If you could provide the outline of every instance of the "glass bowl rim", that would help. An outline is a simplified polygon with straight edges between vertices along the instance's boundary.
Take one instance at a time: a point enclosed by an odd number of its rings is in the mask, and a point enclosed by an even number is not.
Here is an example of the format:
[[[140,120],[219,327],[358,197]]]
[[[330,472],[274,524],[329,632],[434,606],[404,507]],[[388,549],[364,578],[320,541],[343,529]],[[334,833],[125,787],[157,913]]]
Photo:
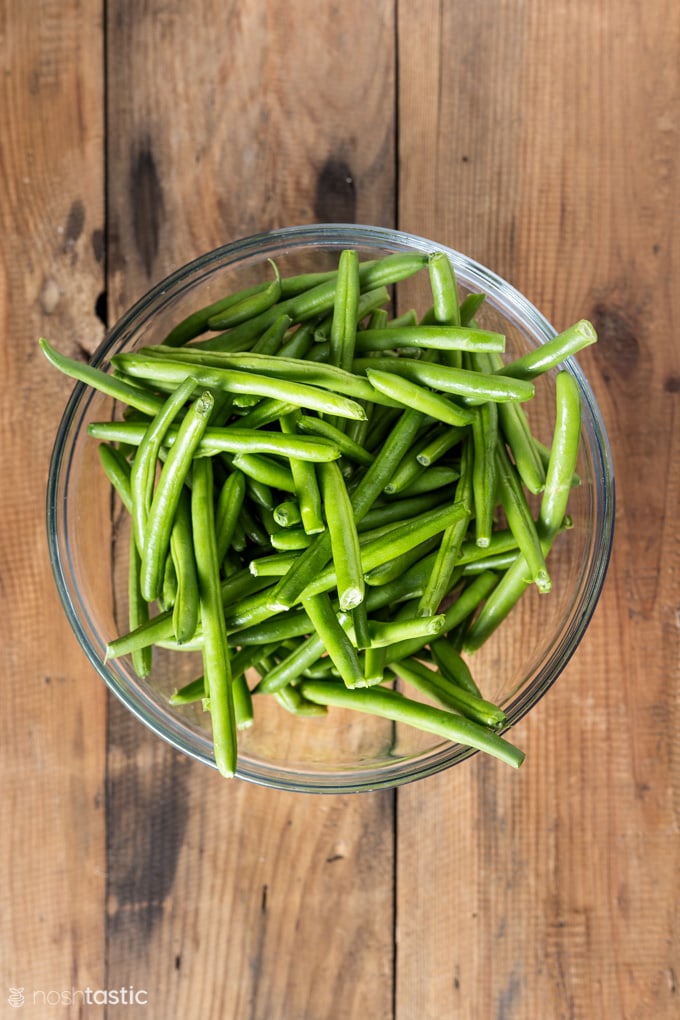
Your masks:
[[[254,256],[263,259],[283,247],[288,251],[314,246],[335,249],[354,246],[392,251],[445,252],[466,286],[481,288],[492,305],[526,329],[542,344],[558,332],[527,297],[495,272],[454,248],[406,231],[369,225],[328,223],[293,226],[257,233],[225,244],[192,259],[152,286],[112,325],[90,359],[91,365],[105,369],[109,353],[121,345],[132,328],[149,318],[157,306],[210,273],[213,268],[227,267]],[[71,392],[57,430],[50,461],[46,494],[46,521],[50,561],[59,596],[71,626],[88,659],[107,686],[139,721],[174,749],[215,768],[210,739],[189,728],[169,710],[145,696],[139,688],[135,694],[122,676],[117,678],[94,647],[74,603],[68,580],[69,567],[65,564],[58,529],[65,516],[65,495],[59,496],[63,471],[70,472],[72,452],[67,445],[79,412],[82,419],[94,394],[84,383],[77,382]],[[599,600],[609,564],[614,532],[615,508],[615,478],[609,438],[597,400],[577,360],[569,357],[560,367],[567,368],[577,381],[583,404],[584,438],[593,464],[593,485],[599,497],[593,545],[599,551],[571,612],[572,623],[508,709],[510,721],[504,732],[515,726],[554,684],[581,642]],[[299,792],[347,793],[390,788],[435,774],[480,752],[459,745],[444,744],[396,762],[346,771],[330,769],[307,774],[281,765],[239,764],[236,776],[259,785]]]

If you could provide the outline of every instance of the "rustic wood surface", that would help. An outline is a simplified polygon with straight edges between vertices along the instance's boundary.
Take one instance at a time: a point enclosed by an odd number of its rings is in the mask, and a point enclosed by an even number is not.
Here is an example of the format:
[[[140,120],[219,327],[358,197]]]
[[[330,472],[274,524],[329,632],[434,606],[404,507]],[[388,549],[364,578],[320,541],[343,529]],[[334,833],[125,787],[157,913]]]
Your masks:
[[[676,530],[680,492],[680,286],[680,10],[674,0],[576,0],[570,4],[522,0],[347,0],[343,3],[249,0],[4,0],[0,5],[0,338],[3,374],[0,562],[2,709],[0,1016],[16,1016],[11,989],[23,989],[26,1016],[224,1018],[228,1020],[671,1020],[680,1015],[680,747],[680,546]],[[69,388],[37,356],[36,337],[46,333],[67,352],[87,358],[117,315],[169,270],[221,242],[276,225],[337,220],[400,226],[463,250],[510,279],[559,327],[585,315],[598,326],[601,344],[581,357],[607,421],[617,472],[617,533],[608,581],[587,637],[557,685],[514,733],[528,757],[519,774],[477,756],[453,771],[392,792],[315,798],[230,783],[160,744],[106,694],[71,634],[54,589],[45,539],[44,491],[52,440]],[[124,989],[143,993],[126,1008],[50,1000],[50,991]]]

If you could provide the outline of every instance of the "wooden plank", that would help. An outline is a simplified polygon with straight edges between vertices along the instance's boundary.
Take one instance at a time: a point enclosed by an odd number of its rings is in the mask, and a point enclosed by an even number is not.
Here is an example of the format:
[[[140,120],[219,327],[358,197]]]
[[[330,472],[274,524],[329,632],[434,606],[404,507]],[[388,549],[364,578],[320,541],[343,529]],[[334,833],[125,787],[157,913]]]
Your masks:
[[[676,607],[679,548],[675,522],[679,493],[677,410],[680,346],[674,325],[679,311],[672,271],[680,253],[676,166],[680,27],[675,6],[662,1],[641,11],[632,3],[493,5],[439,4],[425,0],[399,4],[400,225],[465,250],[510,279],[561,327],[581,316],[591,317],[601,333],[600,345],[582,357],[609,426],[618,474],[618,528],[609,580],[588,636],[556,687],[515,732],[528,757],[519,775],[478,758],[458,770],[398,793],[397,1019],[459,1017],[669,1018],[677,1015],[678,808],[677,693],[680,663]],[[420,187],[404,186],[404,173]],[[645,65],[644,82],[634,70]]]
[[[105,695],[71,632],[53,583],[45,537],[44,496],[51,448],[71,385],[42,359],[36,338],[43,333],[68,354],[87,359],[104,334],[94,307],[103,288],[102,245],[103,205],[101,21],[96,3],[84,12],[75,0],[26,4],[12,0],[0,10],[0,56],[4,84],[0,94],[1,155],[0,222],[0,318],[3,388],[0,455],[2,469],[0,560],[3,636],[0,653],[3,693],[1,732],[3,790],[1,836],[3,880],[0,886],[3,1004],[12,988],[22,988],[26,1005],[45,1016],[47,996],[104,987],[104,813],[103,808]],[[82,1015],[77,997],[59,1001],[61,1017]]]
[[[114,317],[166,272],[218,244],[273,226],[334,219],[390,223],[394,206],[394,58],[391,4],[351,1],[319,17],[318,5],[302,1],[266,9],[260,2],[172,4],[116,0],[108,5],[108,118],[109,298]],[[393,943],[392,852],[393,794],[330,799],[274,792],[228,781],[165,748],[112,703],[108,731],[108,980],[146,988],[156,1016],[257,1018],[391,1016]]]

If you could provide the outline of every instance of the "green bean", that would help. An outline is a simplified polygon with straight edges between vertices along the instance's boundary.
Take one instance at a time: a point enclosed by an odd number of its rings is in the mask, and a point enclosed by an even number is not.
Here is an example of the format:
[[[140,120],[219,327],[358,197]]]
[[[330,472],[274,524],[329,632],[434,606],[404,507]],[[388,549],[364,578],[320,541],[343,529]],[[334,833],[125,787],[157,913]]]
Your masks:
[[[384,489],[386,493],[392,495],[400,492],[423,473],[424,465],[418,460],[420,451],[430,445],[432,432],[428,431],[418,439],[411,449],[407,452]],[[439,425],[435,425],[435,430],[439,431]]]
[[[449,424],[458,426],[469,424],[474,420],[474,414],[467,410],[415,383],[396,374],[367,368],[366,374],[372,386],[380,392],[400,402],[405,406],[414,408],[427,415]]]
[[[39,338],[39,347],[50,363],[64,374],[111,397],[152,416],[156,414],[162,405],[161,399],[147,390],[142,389],[92,366],[70,358],[60,353],[44,338]]]
[[[374,357],[354,359],[354,372],[365,372],[369,370],[396,373],[415,383],[461,397],[465,403],[472,404],[488,400],[501,401],[516,400],[523,401],[530,400],[534,395],[534,386],[530,381],[502,376],[498,374],[490,375],[404,357],[397,358]]]
[[[337,279],[337,271],[317,285],[278,303],[259,315],[236,327],[227,334],[227,338],[234,333],[239,341],[246,341],[260,334],[278,314],[285,313],[295,320],[303,322],[331,310],[334,304]],[[360,283],[362,290],[370,290],[396,283],[413,275],[424,265],[425,257],[411,253],[391,255],[375,261],[362,263],[359,268]],[[219,349],[219,338],[202,342],[202,346],[211,349]]]
[[[435,463],[451,449],[460,443],[461,439],[466,435],[465,427],[452,426],[445,430],[437,429],[428,443],[417,452],[416,458],[420,464],[427,467]]]
[[[333,312],[329,337],[330,345],[330,363],[349,372],[353,363],[360,287],[358,253],[351,249],[346,249],[341,252],[338,265],[338,272]]]
[[[370,647],[372,643],[366,599],[364,597],[360,603],[351,609],[351,626],[353,630],[354,640],[357,649],[364,650]]]
[[[441,633],[445,623],[445,618],[443,614],[434,614],[430,616],[413,617],[405,620],[375,621],[370,624],[371,647],[386,647],[391,646],[401,641],[409,641],[415,638],[431,639]]]
[[[171,546],[169,552],[165,559],[161,589],[157,600],[159,609],[162,611],[166,609],[173,609],[177,595],[177,577],[174,562],[171,553]]]
[[[511,452],[520,477],[528,491],[535,494],[541,492],[545,483],[545,471],[530,428],[527,416],[522,406],[516,403],[503,403],[498,406],[498,422],[506,442]],[[490,354],[484,355],[478,354],[473,356],[473,367],[480,370],[497,371],[504,365],[499,355]]]
[[[204,391],[190,407],[178,430],[176,440],[170,449],[158,481],[146,522],[141,552],[142,560],[140,583],[142,595],[150,602],[156,598],[160,589],[163,567],[168,548],[175,512],[185,480],[191,468],[194,454],[206,427],[213,404],[213,398],[209,391]]]
[[[495,729],[503,725],[506,719],[505,713],[493,704],[446,680],[440,672],[434,670],[415,659],[411,658],[388,663],[387,667],[395,676],[400,678],[420,692],[438,701],[445,707],[453,710],[481,724]]]
[[[130,474],[131,468],[130,464],[123,454],[115,447],[108,444],[101,444],[97,447],[101,464],[108,479],[119,496],[126,510],[132,514],[132,496],[130,484]]]
[[[299,688],[291,685],[286,685],[275,691],[274,696],[276,700],[281,706],[292,714],[305,717],[315,717],[327,715],[326,707],[315,703],[304,697],[300,692]]]
[[[192,368],[192,372],[199,378],[201,371],[208,373],[212,371],[223,374],[215,377],[215,381],[226,373],[249,373],[283,382],[303,384],[359,400],[369,400],[389,406],[396,406],[396,402],[381,394],[376,394],[366,378],[354,375],[351,371],[319,359],[319,347],[315,350],[316,357],[309,356],[305,359],[263,354],[255,352],[232,354],[206,352],[192,348],[182,351],[165,353],[161,348],[143,348],[136,356],[143,360],[171,361],[173,365],[183,364]],[[132,365],[133,371],[140,371],[133,360]],[[252,397],[252,393],[245,393],[248,398]]]
[[[356,349],[358,353],[393,350],[412,347],[430,349],[441,351],[484,351],[503,352],[505,348],[505,335],[494,332],[480,329],[476,327],[443,325],[418,325],[411,326],[389,327],[383,329],[366,329],[358,332],[356,338]]]
[[[430,646],[433,658],[441,673],[462,689],[474,696],[479,696],[479,689],[466,662],[450,640],[443,640],[439,639],[432,642]]]
[[[135,541],[130,541],[129,545],[128,594],[128,623],[131,631],[147,623],[149,619],[149,610],[148,603],[141,593],[140,586],[141,558]],[[140,679],[144,679],[150,674],[152,666],[152,651],[150,645],[131,650],[131,656],[133,668]]]
[[[309,535],[317,534],[324,531],[325,525],[322,508],[321,496],[315,468],[300,458],[292,458],[290,462],[290,468],[293,480],[295,494],[298,502],[303,529]],[[280,425],[282,432],[291,435],[296,434],[298,412],[280,417]]]
[[[465,633],[463,647],[465,651],[472,652],[478,649],[507,617],[529,585],[533,583],[527,561],[523,555],[518,555],[515,561],[505,572],[494,589],[489,594],[481,610]],[[544,556],[549,551],[550,541],[542,540],[541,545]]]
[[[369,646],[365,648],[362,655],[364,679],[364,687],[370,687],[381,684],[385,679],[384,670],[385,653],[384,648],[380,647]]]
[[[539,511],[538,530],[542,538],[552,539],[562,527],[566,513],[568,500],[578,456],[581,430],[581,401],[577,384],[572,376],[564,370],[557,374],[555,381],[556,405],[555,423],[550,458],[547,470],[544,492]]]
[[[442,251],[431,252],[428,258],[428,275],[433,298],[433,317],[436,323],[445,323],[455,326],[460,326],[461,320],[459,298],[456,278],[450,260]]]
[[[206,324],[209,329],[227,329],[252,319],[269,309],[278,302],[281,294],[281,276],[278,268],[274,260],[269,260],[275,272],[275,279],[263,289],[252,290],[248,293],[242,293],[240,299],[222,303],[222,307],[208,316]]]
[[[503,444],[499,441],[496,448],[496,463],[498,475],[498,491],[510,529],[516,537],[518,545],[526,561],[530,580],[535,583],[540,593],[548,593],[551,588],[551,581],[535,523],[532,516],[520,480]]]
[[[282,612],[252,626],[230,631],[229,636],[233,639],[233,643],[241,647],[249,646],[254,644],[265,645],[275,642],[279,644],[292,638],[305,636],[310,633],[310,622],[306,613],[301,609],[296,609],[288,612]]]
[[[243,673],[239,673],[234,676],[232,685],[233,691],[234,717],[236,728],[238,730],[242,730],[252,727],[254,719],[252,694],[246,679]]]
[[[285,500],[273,509],[274,521],[282,528],[290,529],[301,523],[302,519],[299,504],[296,500]]]
[[[215,510],[216,546],[216,552],[218,563],[222,563],[232,543],[240,513],[244,503],[246,491],[246,484],[245,475],[237,469],[230,472],[220,490]]]
[[[362,567],[359,540],[350,499],[341,473],[335,462],[319,466],[319,471],[322,497],[326,512],[326,521],[330,537],[332,558],[335,569],[336,583],[338,591],[340,610],[347,611],[353,609],[363,601],[365,589]]]
[[[280,349],[287,333],[292,323],[292,319],[288,316],[284,314],[277,319],[272,324],[253,345],[252,352],[262,354],[269,356],[275,355]]]
[[[145,429],[132,462],[130,480],[133,507],[132,514],[135,539],[142,553],[147,520],[152,502],[157,463],[163,441],[170,426],[194,392],[196,382],[189,376],[170,394],[159,411]]]
[[[439,538],[435,535],[419,543],[388,560],[365,572],[366,583],[372,587],[381,587],[392,582],[430,552],[438,547]]]
[[[260,429],[267,425],[277,421],[281,417],[296,411],[298,406],[292,403],[264,397],[257,405],[240,418],[239,427],[255,430]]]
[[[446,619],[444,631],[448,633],[465,622],[478,608],[480,603],[484,601],[498,584],[498,576],[490,570],[477,576],[465,586],[448,608],[444,612]]]
[[[222,603],[217,554],[213,501],[213,470],[211,460],[198,458],[194,462],[191,500],[193,539],[199,588],[203,643],[202,655],[206,690],[213,731],[213,741],[216,765],[223,776],[231,776],[235,773],[237,758],[237,740],[231,669],[224,613]]]
[[[454,503],[422,514],[411,522],[396,528],[386,537],[377,539],[360,546],[362,568],[365,576],[375,568],[396,558],[433,537],[466,513],[465,505]],[[335,568],[331,566],[310,577],[300,596],[306,597],[329,590],[336,585]],[[297,558],[301,560],[307,550]]]
[[[404,452],[413,440],[422,422],[422,414],[409,408],[402,414],[370,467],[351,496],[354,519],[357,524],[374,503]],[[269,604],[271,609],[288,609],[294,604],[310,581],[324,568],[330,557],[330,540],[328,535],[322,533],[297,559],[293,566],[279,581],[273,590]]]
[[[507,740],[493,731],[473,721],[410,699],[396,691],[377,686],[354,692],[336,681],[313,680],[303,679],[298,688],[306,698],[320,704],[363,711],[432,733],[448,741],[486,752],[513,767],[519,767],[526,756]]]
[[[459,469],[440,465],[423,469],[421,473],[400,491],[399,495],[407,499],[452,486],[458,479],[460,475]]]
[[[347,688],[354,688],[364,686],[366,681],[356,649],[344,629],[327,593],[322,593],[302,598],[302,605],[316,632],[322,639],[327,652]]]
[[[480,406],[472,426],[472,435],[474,454],[471,458],[472,464],[472,489],[475,512],[475,540],[477,545],[484,548],[489,546],[493,530],[496,501],[496,449],[498,445],[498,406],[491,401]]]
[[[173,627],[176,640],[180,645],[188,642],[194,635],[199,617],[198,581],[193,545],[189,491],[185,486],[180,495],[170,537],[171,560],[174,564],[177,584],[177,589],[173,609]]]
[[[486,299],[486,295],[482,293],[470,293],[465,298],[461,304],[460,309],[460,318],[463,325],[471,324],[478,310]]]
[[[262,429],[243,428],[235,425],[219,426],[207,425],[197,451],[197,455],[213,455],[221,452],[239,454],[270,454],[315,462],[331,461],[339,458],[341,450],[322,438],[316,440],[308,435],[284,434]],[[110,442],[123,442],[138,447],[145,434],[145,427],[140,422],[92,422],[88,427],[88,435]],[[168,447],[174,443],[178,432],[178,426],[170,426],[165,434],[165,441]]]
[[[597,341],[597,334],[592,324],[587,320],[581,320],[560,334],[519,358],[499,369],[498,375],[517,379],[530,380],[541,374],[559,366],[562,362]]]
[[[307,548],[312,543],[312,535],[308,534],[302,527],[283,527],[282,529],[275,531],[270,534],[270,541],[273,548],[282,552],[286,552],[299,551]]]
[[[363,418],[365,413],[361,405],[354,400],[329,390],[282,378],[237,369],[231,370],[205,366],[178,359],[174,360],[133,353],[115,356],[126,372],[136,378],[152,380],[159,389],[165,384],[173,387],[190,375],[194,377],[199,385],[232,393],[270,397],[302,407],[350,418]]]
[[[240,470],[247,476],[272,488],[290,492],[296,491],[291,471],[281,464],[262,454],[240,454],[234,455],[233,462],[234,467]]]
[[[313,665],[323,654],[325,650],[324,641],[318,634],[314,634],[303,642],[272,668],[260,681],[255,688],[255,693],[275,693],[295,681],[302,675],[303,671]]]
[[[474,447],[469,441],[464,444],[461,466],[461,476],[456,489],[456,500],[464,507],[464,511],[459,519],[448,526],[443,533],[432,571],[418,603],[417,612],[419,616],[430,616],[437,612],[444,598],[450,590],[462,543],[467,532],[472,513],[472,494],[474,474]]]
[[[370,465],[374,459],[372,454],[357,443],[349,436],[334,426],[325,419],[303,415],[296,417],[296,427],[304,433],[309,433],[322,437],[339,450],[342,455],[360,464]]]

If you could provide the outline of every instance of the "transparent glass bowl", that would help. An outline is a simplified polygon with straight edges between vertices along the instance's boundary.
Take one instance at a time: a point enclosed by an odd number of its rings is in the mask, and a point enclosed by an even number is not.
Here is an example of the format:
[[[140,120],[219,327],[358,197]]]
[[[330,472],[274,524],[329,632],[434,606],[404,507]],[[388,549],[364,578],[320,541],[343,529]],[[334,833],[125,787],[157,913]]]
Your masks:
[[[51,560],[58,590],[71,626],[96,672],[139,720],[175,748],[214,767],[209,717],[199,706],[170,707],[168,698],[171,692],[200,673],[200,664],[189,654],[159,653],[149,680],[139,681],[127,658],[106,662],[106,643],[126,629],[127,521],[99,465],[96,441],[86,435],[87,423],[111,416],[111,401],[81,384],[75,385],[57,432],[47,485],[47,528]],[[549,559],[554,591],[542,596],[530,589],[503,626],[469,661],[483,696],[505,708],[508,732],[551,687],[580,643],[595,609],[608,566],[614,521],[614,477],[606,429],[590,386],[574,358],[562,365],[575,377],[583,402],[583,433],[578,470],[583,484],[573,491],[569,511],[575,526],[558,538]],[[227,293],[271,277],[264,260],[274,258],[284,275],[333,266],[341,249],[355,248],[363,260],[397,252],[445,250],[454,266],[462,293],[483,291],[487,298],[477,318],[484,327],[507,334],[507,357],[515,357],[555,336],[555,330],[528,300],[495,274],[456,251],[414,235],[382,228],[352,225],[321,225],[284,229],[240,240],[197,258],[157,285],[123,316],[96,352],[91,364],[106,370],[112,354],[160,341],[179,319]],[[458,764],[475,752],[420,732],[348,710],[330,709],[327,718],[298,718],[285,711],[272,698],[256,697],[254,726],[240,733],[238,777],[266,786],[308,792],[350,792],[391,787],[421,778]],[[549,443],[554,419],[554,386],[539,378],[534,401],[525,406],[538,437]],[[423,312],[429,305],[426,272],[396,288],[397,312],[413,307]]]

